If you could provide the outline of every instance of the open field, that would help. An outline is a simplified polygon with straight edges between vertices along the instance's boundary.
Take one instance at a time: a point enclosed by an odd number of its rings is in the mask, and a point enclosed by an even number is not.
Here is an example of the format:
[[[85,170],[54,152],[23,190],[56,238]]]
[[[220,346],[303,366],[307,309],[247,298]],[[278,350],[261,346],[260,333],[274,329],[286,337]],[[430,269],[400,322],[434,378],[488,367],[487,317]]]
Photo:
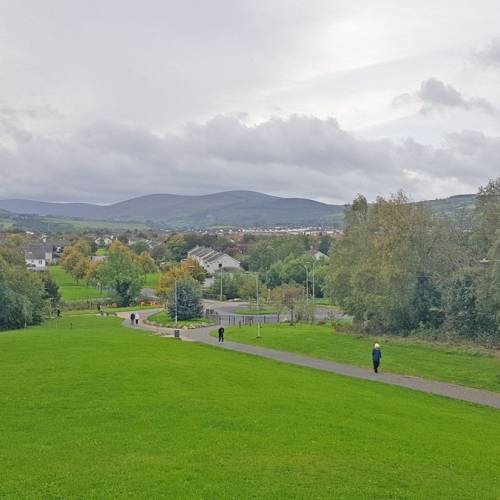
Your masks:
[[[479,348],[469,349],[419,342],[408,339],[391,337],[379,339],[382,349],[382,371],[413,375],[496,391],[500,391],[500,357],[491,351],[490,355]],[[337,333],[332,326],[322,325],[298,324],[294,326],[282,324],[278,325],[262,325],[260,339],[256,338],[256,326],[233,327],[226,329],[226,339],[262,346],[365,367],[371,367],[371,351],[375,338]]]
[[[167,311],[161,311],[149,317],[148,320],[151,322],[157,323],[163,326],[168,327],[176,327],[175,318],[171,318],[171,317]],[[206,326],[210,325],[210,322],[203,318],[199,319],[185,320],[178,320],[177,326],[181,327],[186,326],[198,326],[196,327]]]
[[[105,292],[101,292],[97,289],[93,287],[87,287],[84,282],[77,283],[72,276],[65,271],[61,266],[58,265],[54,266],[50,266],[49,270],[53,278],[58,285],[62,297],[65,301],[80,300],[103,298],[107,296]]]
[[[118,319],[72,316],[37,328],[0,334],[0,362],[2,369],[0,436],[0,497],[22,498],[115,498],[119,497],[222,498],[496,498],[500,487],[500,429],[497,410],[412,391],[296,367],[200,345],[150,336],[147,332],[122,328]]]
[[[100,220],[82,219],[67,217],[59,217],[47,216],[42,218],[43,223],[51,225],[51,224],[56,225],[63,224],[76,231],[87,231],[103,229],[111,231],[124,231],[138,229],[136,230],[148,229],[148,224],[137,222],[125,222]]]

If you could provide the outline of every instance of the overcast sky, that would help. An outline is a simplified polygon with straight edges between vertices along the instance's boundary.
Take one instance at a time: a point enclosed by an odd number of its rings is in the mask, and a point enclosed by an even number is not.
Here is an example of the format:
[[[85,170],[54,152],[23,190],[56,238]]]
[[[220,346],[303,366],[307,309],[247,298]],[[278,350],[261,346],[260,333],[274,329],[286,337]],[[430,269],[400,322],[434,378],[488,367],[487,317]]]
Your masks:
[[[85,201],[108,203],[148,193],[200,194],[226,190],[255,190],[277,195],[305,197],[333,203],[344,203],[360,192],[371,198],[404,189],[415,200],[472,192],[500,172],[500,21],[498,0],[345,1],[341,0],[176,0],[0,0],[0,198],[19,197],[52,201]]]

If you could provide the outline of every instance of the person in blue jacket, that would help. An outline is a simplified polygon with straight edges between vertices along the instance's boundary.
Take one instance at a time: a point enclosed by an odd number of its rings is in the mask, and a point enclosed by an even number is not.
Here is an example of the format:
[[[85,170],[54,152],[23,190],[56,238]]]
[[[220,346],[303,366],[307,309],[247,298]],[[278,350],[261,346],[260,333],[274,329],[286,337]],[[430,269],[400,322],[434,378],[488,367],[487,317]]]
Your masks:
[[[374,372],[378,374],[378,370],[382,356],[380,346],[378,343],[375,343],[372,352],[372,356]]]

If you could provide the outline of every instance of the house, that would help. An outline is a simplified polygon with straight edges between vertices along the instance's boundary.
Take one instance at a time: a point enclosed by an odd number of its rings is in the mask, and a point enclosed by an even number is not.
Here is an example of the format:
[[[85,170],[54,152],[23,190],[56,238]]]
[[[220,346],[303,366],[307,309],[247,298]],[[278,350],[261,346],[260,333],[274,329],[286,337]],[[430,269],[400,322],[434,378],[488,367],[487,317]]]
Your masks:
[[[106,261],[107,257],[108,256],[102,255],[94,255],[90,257],[90,261],[93,262],[102,262]]]
[[[109,247],[113,242],[113,236],[109,237],[101,237],[96,239],[95,241],[96,245],[100,246]]]
[[[57,263],[61,256],[64,251],[65,247],[70,245],[70,242],[63,240],[51,240],[45,239],[44,241],[46,248],[51,248],[52,252],[52,262]]]
[[[315,250],[311,250],[307,253],[310,255],[317,261],[325,259],[328,259],[328,255],[320,251]]]
[[[25,259],[26,265],[29,270],[40,271],[45,270],[47,266],[53,262],[53,249],[51,245],[41,244],[36,244],[28,246],[25,250]]]
[[[221,269],[225,272],[229,272],[241,269],[240,262],[227,254],[205,247],[197,246],[188,252],[188,257],[196,260],[209,274],[213,274]]]

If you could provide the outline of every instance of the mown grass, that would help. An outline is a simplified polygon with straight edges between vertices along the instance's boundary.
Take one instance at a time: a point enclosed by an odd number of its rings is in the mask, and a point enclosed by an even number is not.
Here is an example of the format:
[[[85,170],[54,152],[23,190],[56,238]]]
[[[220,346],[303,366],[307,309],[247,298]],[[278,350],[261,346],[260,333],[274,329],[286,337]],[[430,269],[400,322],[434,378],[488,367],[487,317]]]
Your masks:
[[[281,499],[304,498],[412,498],[495,499],[500,489],[500,431],[498,410],[371,382],[351,379],[197,344],[159,338],[142,331],[122,328],[118,319],[83,317],[67,318],[32,329],[0,334],[0,364],[2,368],[0,436],[0,498],[266,498]]]
[[[496,391],[500,391],[500,357],[493,352],[489,353],[479,349],[470,349],[419,342],[408,339],[386,337],[382,339],[338,333],[332,326],[324,325],[297,324],[293,326],[285,324],[277,325],[262,325],[260,338],[256,338],[256,326],[231,327],[226,329],[226,339],[253,344],[280,350],[367,367],[371,367],[371,350],[374,342],[378,340],[382,348],[382,358],[381,371],[413,375]]]
[[[76,280],[59,265],[49,266],[49,270],[53,278],[58,285],[62,298],[66,301],[71,301],[104,298],[110,295],[105,292],[107,291],[102,292],[94,287],[87,287],[84,282],[77,283]]]
[[[173,327],[177,326],[182,327],[196,327],[207,326],[212,324],[204,318],[193,319],[189,320],[178,320],[177,325],[175,322],[175,318],[172,318],[167,311],[162,311],[148,317],[148,321],[167,327]]]

